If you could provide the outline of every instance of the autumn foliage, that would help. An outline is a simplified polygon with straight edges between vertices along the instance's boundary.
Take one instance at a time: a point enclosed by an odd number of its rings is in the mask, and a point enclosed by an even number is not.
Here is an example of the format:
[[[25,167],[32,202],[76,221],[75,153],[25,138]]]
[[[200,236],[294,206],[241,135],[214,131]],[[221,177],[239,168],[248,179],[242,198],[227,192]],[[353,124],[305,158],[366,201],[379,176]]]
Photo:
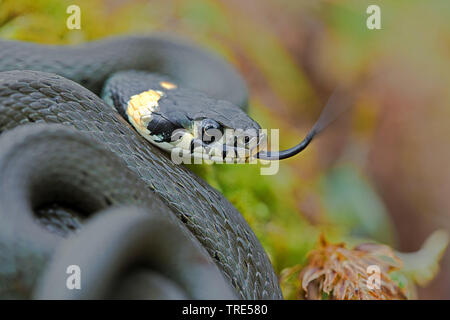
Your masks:
[[[378,300],[407,299],[401,288],[390,278],[389,273],[402,267],[402,261],[396,256],[391,248],[385,245],[368,243],[359,245],[351,250],[346,248],[345,243],[333,244],[328,243],[323,235],[320,238],[318,248],[309,253],[307,265],[300,274],[303,292],[299,293],[308,299],[320,299],[325,298],[341,300]],[[368,281],[371,274],[367,271],[369,266],[375,266],[379,267],[381,284],[378,289],[368,286]]]

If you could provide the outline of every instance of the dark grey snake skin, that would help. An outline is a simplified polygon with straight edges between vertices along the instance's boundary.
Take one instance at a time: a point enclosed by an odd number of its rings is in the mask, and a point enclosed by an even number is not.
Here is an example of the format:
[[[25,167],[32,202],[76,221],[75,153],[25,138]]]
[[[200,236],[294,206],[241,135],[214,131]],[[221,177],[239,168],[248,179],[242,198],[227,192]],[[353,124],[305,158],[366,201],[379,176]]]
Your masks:
[[[180,298],[199,299],[236,298],[235,293],[203,246],[177,217],[145,184],[127,165],[103,145],[81,132],[60,124],[26,124],[8,131],[0,136],[0,249],[0,299],[10,298],[61,299],[109,299],[113,298],[166,299]],[[66,269],[74,264],[82,270],[80,290],[68,290],[66,283],[68,276]],[[45,210],[45,205],[56,202],[71,212],[61,209]],[[79,228],[72,223],[74,219],[80,219]]]
[[[223,98],[244,107],[247,99],[245,87],[237,73],[224,62],[194,47],[156,36],[143,38],[126,38],[93,43],[83,48],[49,47],[17,42],[0,41],[0,71],[32,69],[56,73],[80,83],[80,85],[57,75],[33,71],[16,71],[0,72],[0,132],[28,123],[56,123],[71,126],[83,132],[92,139],[103,144],[125,162],[128,167],[175,212],[177,216],[207,250],[241,299],[278,299],[282,298],[276,275],[268,258],[257,238],[239,212],[217,191],[184,167],[173,164],[168,156],[138,135],[120,115],[105,104],[98,96],[81,86],[82,85],[98,94],[105,79],[113,72],[128,68],[153,70],[167,74],[186,86],[199,89],[216,98]]]

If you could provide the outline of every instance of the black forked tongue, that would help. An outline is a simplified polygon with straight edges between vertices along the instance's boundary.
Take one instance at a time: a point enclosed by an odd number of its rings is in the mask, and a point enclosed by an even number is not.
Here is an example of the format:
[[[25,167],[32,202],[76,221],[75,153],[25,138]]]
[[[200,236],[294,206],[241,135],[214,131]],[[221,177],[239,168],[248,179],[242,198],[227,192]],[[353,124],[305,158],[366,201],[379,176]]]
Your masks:
[[[342,88],[336,88],[323,109],[317,121],[304,139],[297,145],[289,149],[277,152],[273,151],[262,151],[257,154],[257,158],[265,160],[279,160],[289,158],[301,152],[308,146],[315,136],[316,136],[335,120],[343,113],[348,110],[351,105],[350,100]]]

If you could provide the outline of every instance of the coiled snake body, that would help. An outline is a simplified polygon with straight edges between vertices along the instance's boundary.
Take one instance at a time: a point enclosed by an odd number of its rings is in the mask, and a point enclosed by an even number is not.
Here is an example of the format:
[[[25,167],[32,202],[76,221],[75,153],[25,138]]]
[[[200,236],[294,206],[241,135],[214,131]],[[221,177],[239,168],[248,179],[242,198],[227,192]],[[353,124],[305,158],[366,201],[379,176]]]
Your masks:
[[[97,96],[113,73],[123,70],[143,70],[160,73],[180,86],[203,92],[188,97],[196,116],[207,108],[207,118],[212,118],[222,125],[234,127],[235,122],[245,128],[260,128],[237,107],[245,108],[247,100],[245,85],[239,75],[223,61],[191,45],[162,36],[118,38],[93,42],[81,47],[49,46],[13,41],[0,41],[0,133],[27,123],[55,123],[78,129],[73,131],[51,126],[30,128],[19,134],[18,129],[1,134],[0,167],[0,180],[2,191],[0,197],[0,257],[3,261],[0,271],[0,294],[8,296],[11,287],[21,286],[22,293],[18,296],[27,297],[45,263],[61,237],[30,221],[30,216],[51,203],[61,204],[83,216],[117,205],[135,205],[180,218],[171,220],[177,227],[187,229],[186,236],[201,244],[218,267],[238,298],[253,299],[280,299],[281,293],[275,273],[267,256],[253,232],[238,211],[217,191],[184,167],[173,163],[166,154],[143,138],[119,113]],[[74,220],[59,214],[47,215],[45,224],[68,228]],[[190,121],[198,120],[186,110],[182,115],[171,115],[178,118],[186,117]],[[170,98],[172,93],[167,92],[167,103],[178,104],[180,97]],[[123,99],[107,93],[110,103]],[[130,71],[128,78],[139,77],[140,72]],[[176,243],[164,247],[168,256]],[[147,85],[128,93],[129,98]],[[113,91],[117,82],[112,79],[109,83]],[[109,153],[115,154],[119,159],[111,159]]]

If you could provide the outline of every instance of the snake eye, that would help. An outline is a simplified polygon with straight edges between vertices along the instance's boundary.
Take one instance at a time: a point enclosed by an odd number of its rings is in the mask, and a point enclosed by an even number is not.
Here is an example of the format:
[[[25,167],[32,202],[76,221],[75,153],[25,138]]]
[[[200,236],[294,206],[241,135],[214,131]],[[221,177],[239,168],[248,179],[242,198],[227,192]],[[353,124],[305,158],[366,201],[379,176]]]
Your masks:
[[[206,144],[209,144],[215,141],[220,139],[223,133],[222,130],[222,126],[217,122],[211,119],[203,119],[201,125],[201,137],[202,141]]]

